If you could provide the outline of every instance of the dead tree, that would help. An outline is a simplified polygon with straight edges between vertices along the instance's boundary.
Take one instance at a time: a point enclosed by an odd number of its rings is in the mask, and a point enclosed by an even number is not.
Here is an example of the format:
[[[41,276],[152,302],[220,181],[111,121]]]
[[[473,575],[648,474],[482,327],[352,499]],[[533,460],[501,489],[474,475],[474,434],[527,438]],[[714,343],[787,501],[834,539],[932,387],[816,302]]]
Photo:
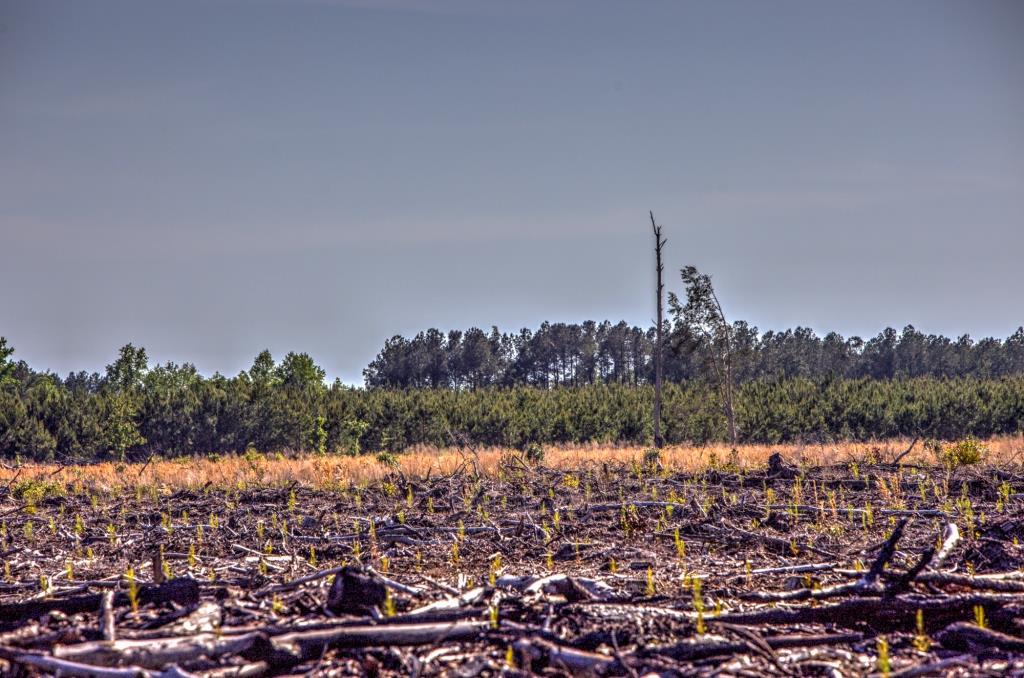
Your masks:
[[[655,373],[653,419],[654,448],[660,450],[664,443],[661,433],[661,420],[663,363],[662,351],[663,343],[663,273],[662,250],[667,241],[662,236],[662,227],[656,224],[652,210],[650,216],[655,241],[656,271],[656,306],[657,318],[655,340],[653,351]]]

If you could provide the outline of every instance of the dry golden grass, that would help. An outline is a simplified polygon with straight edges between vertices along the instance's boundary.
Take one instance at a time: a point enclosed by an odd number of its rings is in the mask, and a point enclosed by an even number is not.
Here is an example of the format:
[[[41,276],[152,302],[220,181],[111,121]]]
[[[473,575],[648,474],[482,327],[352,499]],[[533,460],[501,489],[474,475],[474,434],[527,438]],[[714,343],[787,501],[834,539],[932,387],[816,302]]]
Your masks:
[[[132,490],[137,486],[158,487],[168,491],[200,488],[208,484],[217,488],[250,486],[255,483],[280,486],[295,483],[320,488],[371,484],[385,477],[394,470],[371,455],[359,457],[302,455],[297,457],[271,454],[246,457],[233,455],[216,458],[183,458],[147,463],[117,464],[109,462],[63,467],[51,464],[30,464],[17,467],[0,467],[0,483],[7,484],[29,480],[43,480],[74,488],[114,492]],[[872,443],[741,445],[734,451],[726,443],[703,446],[674,446],[662,449],[662,465],[669,471],[693,471],[724,463],[747,469],[763,467],[772,452],[779,451],[789,463],[812,466],[861,461],[890,462],[911,443],[908,439]],[[416,478],[449,474],[474,463],[481,473],[495,474],[503,456],[512,451],[501,448],[483,448],[476,451],[419,447],[397,455],[398,469],[407,476]],[[544,465],[569,470],[608,463],[625,464],[642,461],[646,448],[632,446],[578,445],[545,448]],[[983,442],[989,450],[984,462],[998,465],[1019,464],[1024,460],[1024,436],[994,438]],[[903,463],[936,464],[935,456],[919,442]]]

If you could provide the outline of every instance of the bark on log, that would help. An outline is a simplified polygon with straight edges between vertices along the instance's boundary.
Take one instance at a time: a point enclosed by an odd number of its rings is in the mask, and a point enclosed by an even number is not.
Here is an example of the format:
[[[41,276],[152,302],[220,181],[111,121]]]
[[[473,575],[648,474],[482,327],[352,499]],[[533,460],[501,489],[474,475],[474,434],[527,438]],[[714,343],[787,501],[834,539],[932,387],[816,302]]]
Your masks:
[[[801,624],[810,623],[835,624],[849,628],[858,625],[865,625],[876,630],[913,629],[916,622],[916,611],[922,610],[925,623],[929,628],[943,627],[947,624],[973,616],[974,606],[981,605],[985,610],[986,616],[995,620],[994,616],[1002,607],[1021,603],[1021,596],[1012,594],[970,594],[946,596],[907,594],[890,598],[856,598],[832,605],[791,609],[773,609],[750,612],[728,613],[709,619],[733,624],[749,625],[768,624]]]
[[[239,636],[220,636],[210,633],[191,636],[136,640],[102,641],[55,647],[52,652],[56,658],[93,665],[113,667],[120,666],[137,666],[150,669],[161,669],[170,664],[182,664],[202,658],[214,658],[229,654],[245,655],[258,643],[269,644],[264,635],[257,633],[250,633]]]
[[[406,646],[436,644],[444,642],[475,639],[489,627],[489,622],[477,621],[462,621],[454,623],[432,624],[414,624],[394,626],[373,626],[347,627],[334,630],[290,633],[271,638],[273,649],[289,654],[297,661],[303,661],[320,656],[326,648],[357,648],[377,646]]]
[[[961,651],[968,651],[976,653],[982,650],[995,648],[1007,652],[1024,652],[1024,640],[1004,633],[981,627],[975,624],[964,622],[958,622],[952,624],[936,635],[936,639],[946,648]]]
[[[34,600],[29,602],[0,605],[0,623],[19,623],[29,619],[40,617],[53,611],[58,611],[69,615],[97,611],[102,603],[103,594],[87,594],[71,597]],[[197,605],[200,593],[198,584],[192,578],[177,578],[159,585],[140,585],[138,591],[138,605],[158,604],[170,602],[186,606]],[[124,607],[130,605],[128,593],[119,592],[114,595],[112,603],[114,607]]]
[[[603,655],[566,647],[539,638],[519,639],[512,645],[517,657],[524,668],[539,672],[549,668],[559,669],[575,674],[586,674],[590,675],[602,673],[614,667],[618,662],[615,658]]]
[[[674,645],[648,648],[643,654],[668,656],[678,661],[692,661],[711,657],[745,653],[753,651],[749,644],[715,640],[710,641],[697,638],[681,642]],[[768,637],[762,639],[770,649],[774,649],[855,643],[863,639],[862,633],[844,633],[842,634],[795,635]]]
[[[36,653],[14,651],[9,648],[0,647],[0,658],[10,662],[33,668],[56,675],[80,678],[192,678],[190,674],[174,666],[159,672],[147,670],[140,667],[114,668],[98,667],[55,658]]]

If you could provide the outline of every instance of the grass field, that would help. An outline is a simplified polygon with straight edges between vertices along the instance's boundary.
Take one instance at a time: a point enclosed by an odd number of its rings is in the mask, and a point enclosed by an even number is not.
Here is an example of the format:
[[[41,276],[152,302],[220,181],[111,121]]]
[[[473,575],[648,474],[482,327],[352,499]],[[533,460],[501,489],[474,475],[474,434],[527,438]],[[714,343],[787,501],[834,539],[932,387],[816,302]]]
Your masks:
[[[54,464],[30,464],[0,467],[0,484],[40,479],[66,486],[80,486],[84,489],[114,491],[152,485],[170,490],[204,487],[226,488],[253,485],[283,486],[297,483],[314,489],[374,483],[397,471],[414,479],[450,474],[473,463],[480,473],[493,475],[511,450],[498,448],[462,449],[416,448],[394,456],[394,464],[382,463],[374,454],[357,457],[278,454],[259,454],[153,460],[146,463],[100,463],[76,466],[61,466]],[[742,445],[735,449],[723,444],[704,446],[676,446],[663,449],[660,463],[668,472],[692,472],[715,467],[749,471],[763,468],[772,452],[779,452],[788,461],[799,466],[820,466],[836,464],[890,462],[910,446],[911,440],[890,440],[881,442],[816,445]],[[614,446],[587,445],[545,448],[544,466],[560,470],[584,469],[603,464],[642,464],[646,448]],[[980,442],[987,450],[984,463],[1000,466],[1024,464],[1024,436],[994,438]],[[937,464],[935,451],[919,440],[901,461],[905,464]]]

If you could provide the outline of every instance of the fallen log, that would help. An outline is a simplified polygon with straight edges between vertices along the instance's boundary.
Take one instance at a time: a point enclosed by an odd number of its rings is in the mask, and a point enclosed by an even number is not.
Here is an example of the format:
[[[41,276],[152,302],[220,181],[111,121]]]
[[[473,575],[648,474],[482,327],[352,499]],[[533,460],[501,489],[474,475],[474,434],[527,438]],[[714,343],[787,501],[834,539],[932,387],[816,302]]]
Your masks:
[[[997,649],[1006,652],[1024,652],[1024,639],[1023,639],[966,622],[958,622],[950,625],[936,635],[936,639],[946,648],[954,650],[976,653],[982,650]]]
[[[95,613],[101,606],[104,594],[86,594],[62,598],[46,598],[20,603],[0,605],[0,623],[19,623],[56,611],[66,614]],[[137,601],[140,606],[152,604],[173,603],[186,606],[192,606],[199,603],[199,585],[192,578],[176,578],[159,585],[149,584],[139,585],[137,593]],[[122,592],[117,592],[111,601],[112,607],[124,607],[131,604],[129,594]]]
[[[818,623],[839,625],[848,628],[858,625],[864,625],[879,631],[915,628],[917,610],[921,610],[926,626],[930,628],[941,628],[950,623],[972,617],[975,606],[983,606],[987,616],[995,620],[994,615],[1004,606],[1021,603],[1021,596],[1012,594],[994,594],[934,595],[906,594],[890,598],[872,597],[855,598],[831,605],[785,609],[779,608],[749,612],[728,613],[714,617],[709,617],[707,621],[718,621],[741,625]]]
[[[728,530],[704,523],[701,528],[724,537],[739,540],[755,540],[774,547],[785,553],[789,553],[794,544],[799,551],[807,551],[834,560],[838,559],[835,554],[810,544],[805,541],[798,541],[792,542],[788,540],[760,534],[732,526]]]
[[[751,569],[749,573],[739,573],[726,575],[731,582],[740,581],[750,576],[754,576],[772,574],[798,574],[830,571],[836,568],[840,564],[836,562],[829,563],[818,563],[759,568]]]
[[[618,660],[609,656],[561,646],[539,638],[517,640],[512,646],[521,665],[534,671],[543,671],[548,668],[561,669],[570,673],[600,674],[618,665]]]
[[[647,648],[641,654],[645,656],[650,655],[668,656],[678,661],[691,661],[718,656],[725,656],[755,651],[748,643],[729,642],[723,639],[706,640],[698,637],[680,642],[673,645]],[[844,634],[790,635],[761,638],[763,642],[773,650],[787,648],[847,644],[857,642],[863,639],[863,635],[859,633],[842,633]]]
[[[305,576],[280,584],[265,587],[253,592],[251,595],[258,597],[280,593],[292,590],[305,584],[335,575],[341,572],[344,568],[341,566],[332,568],[321,570]]]
[[[936,675],[941,674],[947,670],[956,667],[966,667],[976,660],[975,656],[971,654],[965,654],[906,668],[889,674],[889,678],[917,678],[920,676]]]
[[[692,622],[695,618],[695,613],[671,608],[653,606],[616,603],[583,603],[567,605],[563,610],[563,614],[574,615],[582,615],[599,622],[622,621],[655,620],[667,620],[677,622]]]
[[[383,575],[371,566],[366,566],[367,573],[381,581],[386,587],[395,591],[420,599],[425,597],[425,592],[418,588],[406,585]]]
[[[479,621],[460,621],[453,623],[415,624],[392,626],[353,626],[330,630],[289,633],[271,638],[272,649],[287,655],[290,661],[299,662],[318,657],[328,648],[360,648],[378,646],[410,646],[436,644],[449,641],[461,641],[475,639],[489,627],[489,622]],[[269,661],[280,663],[282,658],[271,656]]]
[[[821,600],[866,592],[864,588],[860,586],[858,581],[851,583],[845,583],[817,589],[801,588],[789,591],[752,591],[739,593],[739,597],[744,600],[763,602],[793,602],[805,600]]]
[[[191,636],[130,640],[101,641],[54,647],[52,652],[55,658],[99,666],[135,666],[151,669],[161,669],[170,664],[183,664],[203,658],[214,658],[229,654],[244,655],[261,642],[267,645],[266,637],[258,633],[250,633],[238,636],[221,636],[211,633],[204,633]]]
[[[485,587],[477,587],[460,595],[442,599],[414,609],[407,612],[405,615],[411,617],[421,615],[427,615],[439,612],[457,610],[464,607],[474,605],[482,602],[484,598],[486,591]]]
[[[599,600],[606,600],[615,597],[615,590],[609,585],[601,580],[581,577],[571,577],[563,573],[557,573],[541,577],[531,576],[517,577],[505,575],[497,579],[496,586],[500,588],[510,588],[526,594],[544,593],[556,593],[564,595],[570,589],[578,589],[591,598]]]
[[[1024,581],[1018,573],[1006,573],[1002,576],[988,575],[972,575],[940,572],[925,572],[917,576],[915,580],[919,582],[938,585],[950,585],[979,590],[985,590],[1001,592],[1013,592],[1024,593]]]
[[[36,653],[15,651],[8,648],[0,647],[0,658],[8,662],[30,667],[56,675],[80,678],[191,678],[191,674],[183,671],[175,666],[159,672],[147,670],[140,667],[112,668],[98,667],[60,659]]]
[[[269,666],[264,662],[257,662],[238,666],[232,666],[206,671],[202,674],[202,678],[255,678],[265,675],[269,670]]]
[[[827,507],[802,504],[771,504],[761,505],[753,504],[749,506],[766,512],[770,510],[786,512],[799,511],[852,516],[852,515],[861,516],[869,513],[864,509],[849,507]],[[943,518],[950,518],[950,513],[936,509],[878,509],[873,511],[874,515],[898,517]]]
[[[892,559],[895,555],[897,544],[902,537],[905,528],[908,522],[909,518],[902,518],[893,530],[891,534],[884,544],[875,560],[867,573],[857,582],[856,588],[863,591],[872,589],[875,586],[885,567]]]

